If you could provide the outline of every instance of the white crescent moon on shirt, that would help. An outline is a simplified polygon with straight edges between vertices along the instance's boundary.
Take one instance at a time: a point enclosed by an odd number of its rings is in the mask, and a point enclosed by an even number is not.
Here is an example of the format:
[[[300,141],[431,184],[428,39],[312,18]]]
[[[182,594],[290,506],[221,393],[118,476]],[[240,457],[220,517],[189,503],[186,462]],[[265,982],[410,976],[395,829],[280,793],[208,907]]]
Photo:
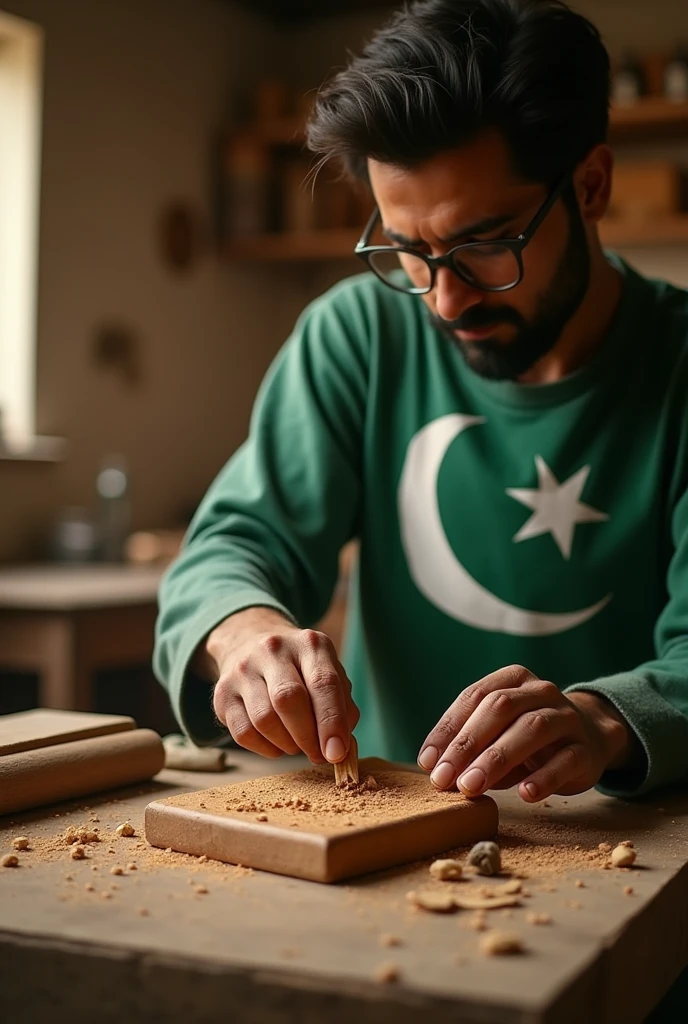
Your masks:
[[[409,444],[398,492],[398,505],[402,540],[412,578],[423,595],[446,614],[468,626],[483,630],[521,636],[545,636],[564,632],[584,623],[601,611],[611,600],[611,593],[592,606],[567,613],[553,614],[524,609],[505,602],[481,585],[458,560],[447,539],[441,520],[437,490],[439,472],[448,447],[467,428],[484,423],[484,418],[451,413],[433,421],[419,431]]]

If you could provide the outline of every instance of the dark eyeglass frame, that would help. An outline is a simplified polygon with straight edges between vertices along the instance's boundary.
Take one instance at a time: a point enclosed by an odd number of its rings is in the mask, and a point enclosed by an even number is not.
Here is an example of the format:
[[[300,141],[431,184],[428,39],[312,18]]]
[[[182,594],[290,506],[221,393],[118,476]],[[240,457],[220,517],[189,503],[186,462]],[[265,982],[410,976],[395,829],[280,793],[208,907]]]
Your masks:
[[[435,285],[437,268],[446,267],[471,287],[484,292],[501,292],[513,289],[523,280],[524,272],[522,253],[570,182],[572,176],[567,173],[552,189],[524,231],[515,238],[503,238],[459,244],[443,255],[434,257],[423,254],[412,248],[400,246],[370,246],[368,243],[373,230],[380,217],[379,207],[375,208],[354,251],[355,255],[364,261],[372,272],[389,287],[406,294],[422,295],[431,292]],[[518,278],[514,283],[503,286],[489,287],[478,285],[466,274],[461,271],[454,261],[455,254],[498,245],[510,251],[514,254],[518,267]],[[397,255],[405,253],[423,260],[430,270],[430,283],[428,287],[408,288],[399,288],[376,273],[370,262],[370,257],[379,252],[391,252]]]

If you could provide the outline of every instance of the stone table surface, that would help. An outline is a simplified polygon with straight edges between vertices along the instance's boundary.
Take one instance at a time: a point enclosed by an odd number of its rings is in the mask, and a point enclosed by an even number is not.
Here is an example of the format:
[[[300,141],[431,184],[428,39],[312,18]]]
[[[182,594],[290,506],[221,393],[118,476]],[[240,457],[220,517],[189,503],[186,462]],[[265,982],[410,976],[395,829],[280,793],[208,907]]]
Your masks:
[[[643,802],[621,802],[592,792],[528,807],[512,792],[497,794],[506,869],[513,849],[539,844],[556,869],[525,868],[527,894],[517,909],[487,911],[488,927],[518,932],[527,947],[523,955],[490,958],[481,953],[472,912],[439,915],[413,909],[405,893],[431,883],[425,862],[329,886],[153,850],[142,840],[144,807],[152,799],[306,766],[300,759],[272,762],[233,751],[230,770],[220,775],[165,770],[149,784],[0,819],[0,856],[11,851],[14,836],[29,836],[33,850],[19,854],[19,868],[0,868],[0,1020],[65,1021],[85,1016],[98,1022],[214,1024],[225,1016],[235,1024],[328,1024],[356,1020],[356,1024],[403,1024],[433,1015],[444,1024],[457,1022],[629,1024],[642,1021],[688,962],[688,794],[674,791]],[[603,870],[598,844],[631,839],[638,853],[637,868]],[[86,860],[74,862],[61,836],[70,824],[97,827],[104,841],[88,846]],[[377,969],[389,963],[399,971],[396,982],[377,981]],[[118,838],[114,828],[126,820],[135,825],[136,837]],[[551,915],[551,925],[534,926],[526,920],[530,911]],[[397,936],[400,945],[385,947],[384,935]]]

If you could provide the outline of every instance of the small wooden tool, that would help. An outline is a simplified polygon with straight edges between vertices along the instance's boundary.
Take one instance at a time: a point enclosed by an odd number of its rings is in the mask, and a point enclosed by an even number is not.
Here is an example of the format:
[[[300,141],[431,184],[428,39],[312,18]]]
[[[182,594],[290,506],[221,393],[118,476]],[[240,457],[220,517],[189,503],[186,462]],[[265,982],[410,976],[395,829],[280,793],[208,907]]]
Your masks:
[[[352,734],[350,744],[349,753],[344,761],[334,765],[335,781],[336,786],[340,787],[350,783],[359,783],[358,749],[356,739]]]

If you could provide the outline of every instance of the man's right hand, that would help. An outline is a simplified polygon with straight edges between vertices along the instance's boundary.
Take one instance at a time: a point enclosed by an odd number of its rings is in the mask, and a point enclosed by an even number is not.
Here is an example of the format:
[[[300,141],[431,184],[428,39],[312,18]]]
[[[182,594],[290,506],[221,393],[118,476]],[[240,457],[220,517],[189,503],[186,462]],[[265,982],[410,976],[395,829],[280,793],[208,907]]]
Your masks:
[[[339,763],[347,757],[352,731],[361,716],[351,697],[351,685],[329,638],[319,631],[296,627],[279,613],[269,608],[250,608],[228,618],[211,632],[199,654],[199,668],[215,681],[213,706],[216,716],[240,746],[267,757],[276,758],[284,754],[305,753],[314,764]]]

